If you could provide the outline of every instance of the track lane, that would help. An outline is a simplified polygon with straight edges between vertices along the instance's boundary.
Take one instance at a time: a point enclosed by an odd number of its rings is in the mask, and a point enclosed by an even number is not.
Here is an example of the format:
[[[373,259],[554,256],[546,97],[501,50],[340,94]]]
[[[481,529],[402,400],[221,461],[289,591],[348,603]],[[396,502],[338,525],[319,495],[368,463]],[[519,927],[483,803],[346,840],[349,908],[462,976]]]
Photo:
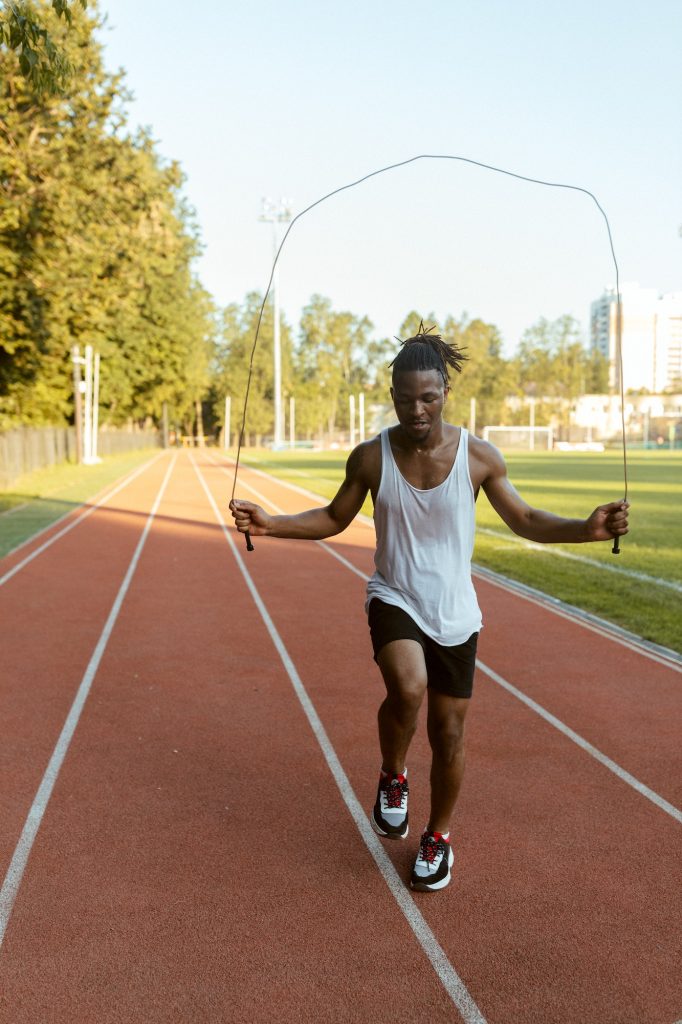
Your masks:
[[[220,530],[208,524],[212,514],[188,465],[179,465],[150,534],[39,833],[0,957],[0,1019],[12,1024],[136,1021],[251,1022],[267,1015],[279,1022],[385,1020],[455,1022],[459,1018],[361,844],[326,767]]]
[[[22,568],[54,543],[92,515],[96,510],[106,504],[165,453],[161,452],[104,488],[86,501],[75,505],[57,519],[36,531],[5,554],[2,558],[2,567],[0,571],[0,586],[5,584]],[[16,506],[22,508],[27,506]]]
[[[681,995],[675,964],[681,952],[678,914],[670,912],[679,884],[679,827],[511,697],[479,675],[471,713],[469,774],[456,818],[467,828],[460,847],[459,882],[423,910],[448,954],[456,956],[459,971],[488,1020],[635,1024],[676,1020]],[[373,667],[362,609],[363,583],[323,554],[318,545],[260,539],[260,557],[248,556],[252,571],[356,789],[370,806],[377,764],[359,763],[357,753],[376,750],[374,714],[381,695],[371,689]],[[410,759],[415,828],[425,819],[429,754],[422,734]],[[414,851],[402,845],[394,854],[397,868],[407,877]],[[366,549],[343,546],[344,557],[362,565]],[[357,677],[368,680],[365,696],[348,692]],[[339,708],[353,708],[352,719],[339,720]],[[225,501],[224,482],[214,485]],[[300,621],[310,624],[302,637]]]
[[[656,661],[635,650],[520,596],[478,578],[475,583],[485,622],[478,649],[482,661],[504,676],[650,788],[678,808],[682,806],[682,776],[677,723],[682,715],[682,675],[677,667]],[[311,506],[307,498],[278,481],[245,469],[239,472],[245,496],[258,501],[256,494],[247,492],[247,486],[291,513]],[[374,531],[356,522],[340,537],[325,542],[365,574],[373,573]],[[570,665],[570,679],[551,670],[555,664]]]
[[[2,624],[2,671],[0,678],[0,873],[3,878],[16,842],[50,756],[145,523],[150,490],[157,491],[168,463],[168,458],[157,460],[118,494],[117,508],[101,508],[84,523],[44,552],[0,589],[0,620]]]

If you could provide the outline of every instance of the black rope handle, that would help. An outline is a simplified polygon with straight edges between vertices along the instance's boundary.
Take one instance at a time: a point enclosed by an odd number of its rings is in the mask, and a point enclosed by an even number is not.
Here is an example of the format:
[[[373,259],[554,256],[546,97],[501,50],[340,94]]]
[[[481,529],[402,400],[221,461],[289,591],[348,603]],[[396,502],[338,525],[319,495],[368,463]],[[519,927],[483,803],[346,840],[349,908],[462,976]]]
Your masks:
[[[609,220],[604,210],[594,194],[583,187],[539,179],[511,171],[470,158],[455,155],[431,154],[422,154],[376,169],[354,181],[334,189],[299,212],[291,221],[277,250],[272,266],[270,276],[260,309],[251,353],[244,402],[242,420],[238,443],[232,492],[232,500],[235,492],[246,421],[246,416],[254,359],[264,311],[271,289],[275,271],[284,245],[295,223],[317,206],[341,192],[351,189],[376,176],[405,166],[420,160],[447,160],[465,163],[524,181],[549,187],[567,189],[584,193],[592,199],[605,221],[613,263],[615,268],[617,305],[616,328],[616,344],[619,370],[624,486],[624,503],[628,495],[628,482],[623,372],[622,359],[622,307],[620,289],[620,277]],[[619,536],[615,534],[612,554],[620,554]],[[247,551],[254,550],[249,531],[245,532]]]

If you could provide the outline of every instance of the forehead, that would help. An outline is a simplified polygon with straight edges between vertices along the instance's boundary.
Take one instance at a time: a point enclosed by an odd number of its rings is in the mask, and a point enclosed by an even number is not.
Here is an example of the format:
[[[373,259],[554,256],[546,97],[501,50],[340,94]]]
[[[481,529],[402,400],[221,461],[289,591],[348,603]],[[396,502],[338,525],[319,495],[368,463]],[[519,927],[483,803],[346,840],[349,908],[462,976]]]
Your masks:
[[[396,392],[408,395],[417,395],[427,391],[444,391],[443,377],[437,369],[429,370],[405,370],[395,373],[393,377],[393,385]]]

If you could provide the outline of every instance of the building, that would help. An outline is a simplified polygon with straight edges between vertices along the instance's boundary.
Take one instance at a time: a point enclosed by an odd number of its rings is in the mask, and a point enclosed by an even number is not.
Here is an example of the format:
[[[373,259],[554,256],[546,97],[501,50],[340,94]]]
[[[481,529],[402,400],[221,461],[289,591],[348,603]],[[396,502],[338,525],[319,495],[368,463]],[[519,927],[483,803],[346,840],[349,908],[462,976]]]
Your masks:
[[[622,347],[624,391],[644,390],[655,393],[680,386],[682,379],[682,292],[661,295],[655,288],[641,288],[634,282],[621,287],[622,317]],[[609,359],[609,387],[614,391],[619,389],[619,367],[617,347],[617,302],[615,289],[611,288],[591,304],[591,346]]]

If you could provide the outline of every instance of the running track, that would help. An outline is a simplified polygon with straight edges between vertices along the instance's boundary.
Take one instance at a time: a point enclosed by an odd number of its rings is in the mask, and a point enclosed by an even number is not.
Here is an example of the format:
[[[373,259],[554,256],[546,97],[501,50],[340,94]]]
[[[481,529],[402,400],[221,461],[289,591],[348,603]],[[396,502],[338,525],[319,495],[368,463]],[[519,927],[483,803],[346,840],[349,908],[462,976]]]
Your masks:
[[[405,885],[427,810],[428,751],[422,727],[411,752],[412,830],[407,843],[382,845],[367,826],[365,812],[374,800],[378,762],[374,715],[383,691],[370,649],[363,609],[364,575],[372,570],[372,531],[360,520],[328,545],[256,539],[253,555],[217,521],[231,492],[231,468],[216,455],[183,453],[157,458],[64,535],[81,510],[0,562],[2,642],[0,693],[0,935],[0,1021],[4,1024],[335,1022],[487,1022],[491,1024],[673,1024],[682,1018],[679,892],[682,789],[679,732],[682,679],[678,664],[623,643],[486,580],[476,581],[486,623],[469,723],[468,771],[453,830],[457,862],[452,886],[441,894],[411,894]],[[310,498],[244,467],[238,493],[289,511],[311,506]]]

